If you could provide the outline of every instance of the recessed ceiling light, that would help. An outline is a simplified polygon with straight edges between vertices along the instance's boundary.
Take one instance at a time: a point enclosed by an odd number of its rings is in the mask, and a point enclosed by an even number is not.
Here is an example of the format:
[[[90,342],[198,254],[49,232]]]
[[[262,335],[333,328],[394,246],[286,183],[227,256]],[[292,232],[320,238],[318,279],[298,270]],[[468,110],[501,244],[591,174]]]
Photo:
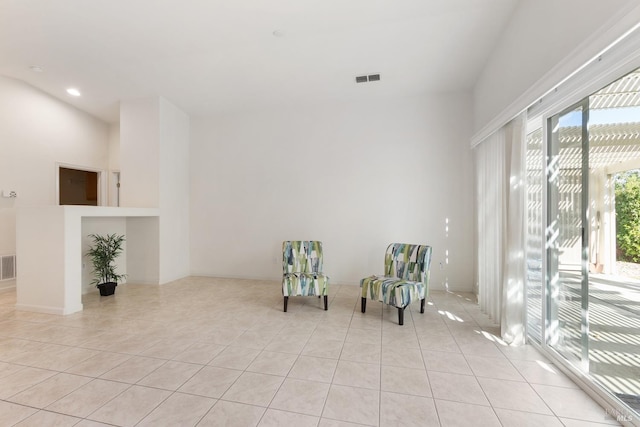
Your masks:
[[[68,94],[72,96],[77,97],[81,96],[81,94],[79,90],[75,88],[68,88],[67,91]]]
[[[285,35],[283,31],[279,30],[274,30],[272,34],[274,35],[272,36],[279,37],[284,37],[284,35]]]
[[[29,67],[31,71],[39,73],[44,71],[45,70],[41,67],[36,65],[32,65]]]

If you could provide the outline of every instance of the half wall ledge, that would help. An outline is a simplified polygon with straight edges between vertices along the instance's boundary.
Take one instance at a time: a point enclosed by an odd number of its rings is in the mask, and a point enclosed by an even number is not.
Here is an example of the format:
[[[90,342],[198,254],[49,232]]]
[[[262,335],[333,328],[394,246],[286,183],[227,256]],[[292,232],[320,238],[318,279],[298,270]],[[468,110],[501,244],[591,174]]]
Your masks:
[[[152,256],[159,253],[159,209],[81,206],[45,206],[43,207],[25,207],[17,209],[16,226],[16,257],[17,265],[16,290],[17,298],[16,309],[44,313],[65,315],[82,311],[82,285],[83,255],[82,238],[83,220],[91,218],[120,218],[125,224],[127,231],[127,259],[132,257],[137,261],[130,265],[127,272],[149,283],[159,283],[159,256]],[[145,265],[140,265],[142,259]]]

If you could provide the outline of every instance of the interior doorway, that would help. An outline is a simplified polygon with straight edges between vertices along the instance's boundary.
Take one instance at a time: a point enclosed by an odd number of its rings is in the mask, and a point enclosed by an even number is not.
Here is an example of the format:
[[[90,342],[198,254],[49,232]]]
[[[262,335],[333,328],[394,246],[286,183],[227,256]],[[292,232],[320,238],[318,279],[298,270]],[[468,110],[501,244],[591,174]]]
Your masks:
[[[74,205],[99,206],[99,172],[71,168],[60,166],[58,172],[59,194],[58,201],[59,205]]]

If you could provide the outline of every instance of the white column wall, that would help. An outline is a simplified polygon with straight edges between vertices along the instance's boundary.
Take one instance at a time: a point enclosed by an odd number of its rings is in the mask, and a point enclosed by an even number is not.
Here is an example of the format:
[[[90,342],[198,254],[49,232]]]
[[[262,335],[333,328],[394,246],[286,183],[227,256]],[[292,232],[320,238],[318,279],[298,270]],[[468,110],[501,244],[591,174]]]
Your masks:
[[[129,222],[127,228],[129,233],[137,233],[135,226],[145,227],[144,235],[149,235],[148,227],[158,227],[153,241],[149,241],[148,253],[128,253],[128,266],[131,282],[136,282],[136,277],[152,277],[148,269],[151,264],[156,265],[157,271],[154,275],[158,279],[157,283],[165,283],[189,275],[189,119],[187,115],[164,98],[155,97],[147,99],[121,102],[120,137],[121,207],[160,207],[160,218],[157,224]],[[136,274],[137,261],[143,261],[146,270]]]
[[[160,253],[160,283],[164,283],[184,277],[190,274],[189,253],[189,197],[190,191],[189,168],[189,116],[165,99],[160,98],[160,171],[159,175],[160,197],[159,239]]]
[[[120,127],[119,123],[109,125],[108,155],[109,153],[108,164],[107,190],[108,192],[108,206],[118,206],[118,195],[117,180],[113,173],[120,171]]]
[[[120,169],[121,173],[120,206],[125,207],[136,207],[155,208],[159,207],[159,152],[160,148],[159,141],[160,134],[159,117],[159,98],[147,98],[140,100],[121,102],[120,109]]]
[[[0,169],[0,190],[16,190],[19,196],[14,199],[0,197],[0,255],[16,253],[16,210],[21,207],[36,206],[52,206],[56,204],[57,162],[103,170],[107,170],[108,134],[107,124],[20,81],[0,76]]]
[[[466,94],[447,94],[385,101],[321,106],[284,111],[261,112],[191,119],[191,272],[195,275],[271,279],[281,279],[282,240],[316,239],[324,242],[326,272],[334,283],[357,284],[361,277],[382,272],[385,249],[390,242],[424,243],[434,246],[431,281],[433,289],[443,288],[447,282],[452,289],[471,290],[473,267],[473,187],[471,151],[467,148],[471,133],[471,99]]]
[[[109,146],[108,155],[108,166],[110,171],[120,171],[120,127],[119,123],[116,123],[109,125],[108,148]]]

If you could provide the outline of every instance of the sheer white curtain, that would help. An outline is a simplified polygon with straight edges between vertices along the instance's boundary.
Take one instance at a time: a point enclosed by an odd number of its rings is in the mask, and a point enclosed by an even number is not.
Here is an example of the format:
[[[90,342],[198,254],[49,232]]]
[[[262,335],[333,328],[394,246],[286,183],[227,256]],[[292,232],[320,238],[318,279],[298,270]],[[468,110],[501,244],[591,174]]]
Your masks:
[[[504,341],[510,344],[518,345],[525,342],[525,220],[525,155],[524,114],[510,122],[476,147],[475,151],[476,167],[477,244],[478,256],[477,284],[480,308],[501,325],[501,334]]]
[[[505,170],[506,166],[505,133],[504,129],[500,129],[481,143],[475,150],[476,167],[477,243],[477,274],[478,298],[481,310],[487,314],[496,322],[500,320],[504,271],[503,264],[503,254],[505,246],[506,206],[505,202],[507,186]]]

